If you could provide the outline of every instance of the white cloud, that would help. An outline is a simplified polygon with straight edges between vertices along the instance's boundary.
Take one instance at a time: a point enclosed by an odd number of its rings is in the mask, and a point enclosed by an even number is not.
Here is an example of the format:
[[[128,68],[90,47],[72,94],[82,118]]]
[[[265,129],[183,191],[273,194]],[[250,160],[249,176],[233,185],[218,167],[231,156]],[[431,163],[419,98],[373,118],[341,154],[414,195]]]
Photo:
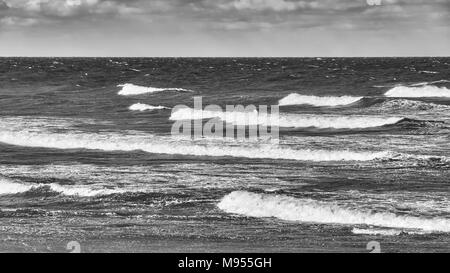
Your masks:
[[[315,5],[315,2],[301,1],[276,0],[233,0],[232,2],[223,4],[222,7],[227,9],[233,8],[239,10],[264,10],[285,11],[290,11],[302,8],[310,7]]]

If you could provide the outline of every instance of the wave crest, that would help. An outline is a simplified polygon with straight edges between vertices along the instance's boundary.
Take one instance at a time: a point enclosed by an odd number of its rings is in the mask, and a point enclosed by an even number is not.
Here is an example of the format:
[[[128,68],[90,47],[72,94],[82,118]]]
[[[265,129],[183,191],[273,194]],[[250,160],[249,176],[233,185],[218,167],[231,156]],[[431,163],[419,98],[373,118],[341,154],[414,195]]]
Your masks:
[[[139,103],[138,103],[131,105],[129,108],[129,110],[134,111],[141,111],[153,110],[157,110],[168,109],[167,107],[161,106],[155,106]]]
[[[147,87],[136,85],[129,83],[125,83],[117,86],[122,88],[118,93],[118,95],[128,96],[131,95],[138,95],[142,94],[159,92],[166,91],[175,91],[190,92],[190,90],[179,88],[165,88]]]
[[[450,90],[445,87],[439,87],[431,85],[426,85],[422,86],[398,86],[391,89],[385,93],[385,96],[390,97],[407,97],[411,98],[428,97],[450,97]]]
[[[118,189],[98,189],[86,186],[63,186],[55,183],[49,184],[33,184],[33,185],[14,182],[6,180],[0,180],[0,195],[5,195],[27,193],[50,192],[58,193],[69,196],[76,196],[89,197],[115,194],[119,193],[123,193],[125,191]]]
[[[47,132],[44,130],[31,132],[26,129],[17,131],[1,127],[0,142],[12,145],[30,147],[37,147],[59,149],[84,149],[110,151],[141,151],[158,154],[225,157],[237,157],[259,159],[280,159],[304,161],[366,161],[385,158],[390,156],[389,152],[356,151],[338,150],[326,150],[294,149],[289,147],[270,144],[258,144],[238,145],[240,146],[212,143],[200,144],[190,141],[186,141],[165,137],[159,137],[152,135],[128,135],[116,133],[57,133]]]
[[[342,96],[338,97],[326,96],[328,97],[322,97],[307,95],[303,95],[292,93],[278,101],[280,106],[297,105],[301,105],[324,106],[339,106],[351,104],[358,101],[362,99],[363,97]]]
[[[243,191],[235,191],[225,196],[218,205],[220,209],[228,213],[238,214],[253,217],[275,217],[283,220],[329,224],[358,225],[365,225],[386,227],[393,228],[400,228],[438,232],[450,232],[450,220],[443,218],[435,218],[431,219],[409,216],[402,216],[391,213],[362,211],[340,207],[334,203],[324,202],[308,199],[299,199],[287,196],[277,195],[260,194]]]
[[[267,114],[260,114],[256,111],[247,113],[243,112],[229,112],[209,111],[186,108],[182,108],[171,113],[170,120],[188,120],[203,119],[218,118],[225,122],[235,125],[253,125],[276,126],[287,128],[308,128],[313,127],[317,128],[352,129],[377,127],[399,123],[403,118],[399,117],[360,116],[337,116],[315,115],[289,114],[279,114],[278,116]]]

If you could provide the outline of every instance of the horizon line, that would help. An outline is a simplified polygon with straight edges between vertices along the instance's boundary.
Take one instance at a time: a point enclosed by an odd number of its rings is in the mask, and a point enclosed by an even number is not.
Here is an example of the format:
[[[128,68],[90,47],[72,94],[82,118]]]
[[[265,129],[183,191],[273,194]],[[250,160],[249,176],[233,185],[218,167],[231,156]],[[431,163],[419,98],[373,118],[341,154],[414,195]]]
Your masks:
[[[19,55],[15,56],[0,56],[0,58],[450,58],[450,55],[444,55],[422,56],[369,56],[45,56],[31,55],[27,56],[23,55]]]

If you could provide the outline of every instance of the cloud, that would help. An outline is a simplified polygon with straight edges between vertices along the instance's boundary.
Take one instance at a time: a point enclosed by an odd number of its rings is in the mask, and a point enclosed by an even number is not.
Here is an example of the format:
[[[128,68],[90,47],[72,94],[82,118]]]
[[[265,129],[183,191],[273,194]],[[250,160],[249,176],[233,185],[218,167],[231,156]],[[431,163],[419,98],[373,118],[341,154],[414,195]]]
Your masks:
[[[53,26],[62,27],[74,22],[87,22],[91,25],[91,21],[112,23],[121,21],[115,20],[119,17],[134,23],[137,27],[151,28],[158,25],[163,29],[165,25],[172,25],[174,29],[181,29],[191,24],[200,31],[207,31],[208,29],[230,31],[276,29],[286,29],[290,31],[299,31],[303,29],[322,28],[350,30],[409,27],[410,28],[420,26],[425,28],[434,24],[442,25],[450,17],[449,0],[381,0],[381,6],[369,5],[370,0],[0,0],[0,18],[5,17],[27,18],[36,20],[40,24],[45,22],[48,28]],[[67,20],[67,24],[60,23]]]
[[[11,16],[13,17],[5,17],[1,19],[0,20],[0,26],[15,27],[20,27],[31,26],[36,24],[39,22],[35,19],[31,18],[23,18],[17,17]]]
[[[93,14],[123,14],[135,11],[135,9],[129,6],[124,1],[102,0],[56,0],[58,1],[50,0],[4,0],[11,10],[23,16],[27,16],[31,17],[33,16],[56,17],[64,18],[65,17],[78,17]]]
[[[0,12],[1,10],[5,10],[9,9],[9,6],[5,2],[0,0]]]
[[[234,0],[230,2],[222,5],[223,8],[233,8],[237,10],[263,10],[284,11],[290,11],[298,9],[304,8],[315,5],[315,2],[298,1],[276,0]]]

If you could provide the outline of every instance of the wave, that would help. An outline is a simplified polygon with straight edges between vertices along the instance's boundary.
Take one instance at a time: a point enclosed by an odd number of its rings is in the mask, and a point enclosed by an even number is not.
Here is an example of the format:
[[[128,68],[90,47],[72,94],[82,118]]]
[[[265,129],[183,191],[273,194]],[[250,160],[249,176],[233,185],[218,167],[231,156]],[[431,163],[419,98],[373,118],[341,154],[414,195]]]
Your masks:
[[[425,218],[409,216],[402,216],[387,212],[374,212],[358,210],[340,207],[334,203],[324,202],[308,199],[300,199],[287,196],[277,195],[260,194],[243,191],[236,191],[227,195],[219,202],[218,207],[225,212],[243,215],[253,217],[274,217],[284,220],[328,224],[357,225],[365,225],[394,228],[418,230],[436,232],[450,232],[450,220],[445,218]]]
[[[129,108],[129,110],[134,111],[141,111],[154,110],[169,109],[169,108],[162,106],[155,106],[139,103],[138,103],[131,105]]]
[[[356,129],[378,127],[395,124],[405,119],[404,118],[398,117],[390,117],[368,116],[329,116],[307,115],[287,115],[283,116],[280,116],[280,127],[286,127],[305,128],[309,127],[322,128],[347,129]]]
[[[390,97],[408,97],[412,98],[425,97],[450,97],[450,90],[445,87],[439,87],[431,85],[425,85],[421,86],[410,87],[404,86],[398,86],[391,89],[385,93],[385,96]]]
[[[342,150],[326,150],[294,149],[289,147],[270,144],[226,145],[221,143],[197,144],[191,141],[180,141],[182,140],[166,137],[159,137],[152,135],[129,135],[114,133],[103,133],[99,134],[89,133],[54,133],[43,131],[29,131],[25,130],[15,131],[11,131],[6,128],[2,128],[0,132],[0,142],[6,143],[12,145],[28,147],[37,147],[59,149],[83,149],[109,151],[142,151],[157,154],[226,157],[238,157],[258,159],[280,159],[304,161],[366,161],[387,158],[391,155],[389,152],[354,151]]]
[[[276,126],[287,128],[308,128],[312,127],[319,128],[352,129],[378,127],[387,125],[396,124],[405,118],[396,117],[362,116],[337,116],[315,115],[287,114],[280,114],[279,116],[267,114],[260,114],[256,111],[252,112],[228,112],[210,111],[187,108],[181,108],[171,113],[170,120],[190,120],[203,119],[218,118],[228,123],[235,125],[253,125]]]
[[[434,84],[449,83],[450,81],[450,80],[437,80],[435,81],[423,82],[408,84],[405,85],[409,87],[425,86],[434,85]],[[388,88],[401,87],[404,85],[400,84],[392,84],[388,85],[375,85],[371,87],[378,88]]]
[[[237,111],[229,112],[214,111],[194,109],[186,107],[172,111],[170,118],[168,119],[173,121],[186,120],[196,120],[218,118],[222,120],[231,124],[238,125],[255,125],[262,124],[264,119],[270,118],[270,115],[260,115],[256,110],[248,112],[241,112]],[[271,123],[274,127],[276,124],[275,123]]]
[[[9,194],[13,194],[25,192],[33,188],[26,185],[18,183],[14,183],[4,179],[0,179],[0,195]]]
[[[437,74],[441,72],[434,71],[430,71],[422,70],[424,71],[419,71],[419,73],[430,74]]]
[[[57,193],[69,196],[77,196],[88,197],[117,194],[126,192],[124,190],[116,189],[98,189],[92,188],[85,186],[63,186],[55,183],[49,184],[36,184],[32,185],[15,182],[10,181],[2,179],[0,182],[0,195],[7,195],[25,193],[33,193],[40,192],[44,191]]]
[[[420,86],[431,85],[441,83],[449,83],[450,81],[448,80],[438,80],[436,81],[426,82],[422,82],[409,85],[410,86]]]
[[[301,104],[316,106],[339,106],[351,104],[358,101],[362,99],[363,97],[342,96],[338,97],[322,97],[306,95],[302,95],[293,93],[279,100],[279,106],[298,105],[303,105]]]
[[[142,94],[159,92],[166,91],[175,91],[190,92],[190,90],[179,88],[164,88],[148,87],[140,86],[129,83],[125,83],[117,86],[122,88],[118,93],[118,95],[128,96],[131,95],[138,95]]]
[[[442,105],[433,103],[429,103],[420,101],[409,100],[403,99],[396,99],[394,100],[386,101],[375,107],[387,110],[412,110],[419,111],[442,110],[450,110],[450,106],[446,105]]]
[[[395,236],[407,234],[410,235],[422,235],[432,233],[430,232],[422,231],[418,231],[399,229],[383,229],[377,228],[379,229],[371,228],[353,228],[352,231],[353,234],[364,235],[372,235],[391,236]]]

